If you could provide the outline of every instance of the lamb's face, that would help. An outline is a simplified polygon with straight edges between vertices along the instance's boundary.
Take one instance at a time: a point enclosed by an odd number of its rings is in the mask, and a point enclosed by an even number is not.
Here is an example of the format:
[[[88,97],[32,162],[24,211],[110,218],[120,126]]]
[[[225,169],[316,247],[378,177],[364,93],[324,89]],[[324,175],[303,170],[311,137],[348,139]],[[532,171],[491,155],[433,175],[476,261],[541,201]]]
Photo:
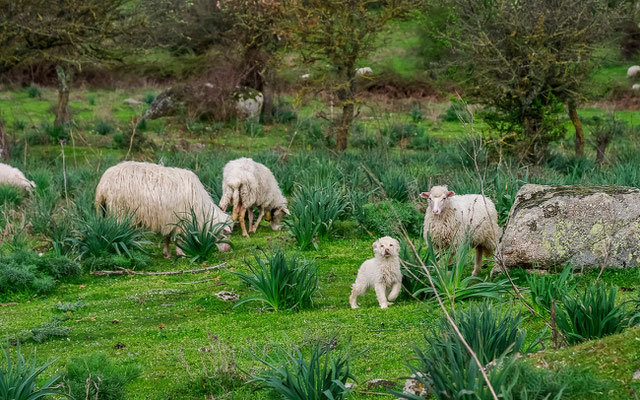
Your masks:
[[[270,219],[271,226],[274,231],[277,231],[281,229],[282,223],[283,218],[284,219],[285,215],[290,215],[290,213],[286,206],[282,206],[271,210],[271,221]]]
[[[438,215],[442,213],[445,208],[447,204],[447,199],[455,195],[454,191],[449,191],[446,186],[433,186],[429,192],[423,192],[419,195],[422,197],[430,200],[433,214]]]
[[[374,253],[377,257],[382,257],[386,258],[391,257],[396,257],[399,255],[400,245],[398,241],[391,237],[387,236],[379,239],[373,243],[373,247]]]

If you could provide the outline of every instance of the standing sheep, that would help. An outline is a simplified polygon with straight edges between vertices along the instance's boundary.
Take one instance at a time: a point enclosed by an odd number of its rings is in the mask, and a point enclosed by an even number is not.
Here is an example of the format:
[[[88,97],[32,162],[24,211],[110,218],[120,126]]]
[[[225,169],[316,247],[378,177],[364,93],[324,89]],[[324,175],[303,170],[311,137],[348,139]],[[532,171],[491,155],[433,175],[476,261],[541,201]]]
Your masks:
[[[163,253],[168,259],[171,255],[169,244],[178,229],[176,225],[181,217],[188,215],[192,209],[201,225],[206,221],[212,219],[213,224],[226,223],[222,234],[225,240],[231,231],[232,222],[230,216],[220,210],[215,204],[198,178],[192,171],[149,163],[128,161],[120,163],[108,169],[101,178],[96,189],[95,208],[119,216],[133,213],[133,221],[144,228],[165,236]],[[220,251],[229,251],[229,244],[221,243],[217,245]],[[177,247],[177,255],[183,255],[182,251]]]
[[[6,164],[0,163],[0,184],[5,184],[15,186],[26,190],[31,192],[31,189],[37,187],[33,181],[29,181],[19,169],[10,166]]]
[[[287,207],[287,200],[282,194],[278,184],[273,174],[267,167],[248,158],[240,158],[227,163],[223,170],[222,194],[219,206],[224,212],[230,203],[233,207],[232,216],[233,222],[239,219],[243,236],[248,237],[244,219],[248,210],[249,224],[249,231],[255,233],[263,216],[271,222],[272,230],[280,230],[281,222],[285,214],[289,215],[290,213]],[[260,207],[260,212],[254,225],[252,207]]]
[[[634,66],[629,67],[627,71],[627,77],[630,78],[634,78],[635,76],[640,74],[640,66],[636,65],[632,65]]]
[[[473,275],[477,276],[481,268],[483,253],[487,256],[492,255],[497,245],[499,229],[497,222],[497,213],[494,204],[490,199],[477,194],[457,195],[452,191],[448,190],[446,186],[433,186],[429,192],[422,192],[420,196],[430,200],[424,219],[424,236],[425,242],[430,234],[434,247],[438,250],[448,247],[456,247],[465,239],[465,235],[469,234],[471,246],[476,250]]]

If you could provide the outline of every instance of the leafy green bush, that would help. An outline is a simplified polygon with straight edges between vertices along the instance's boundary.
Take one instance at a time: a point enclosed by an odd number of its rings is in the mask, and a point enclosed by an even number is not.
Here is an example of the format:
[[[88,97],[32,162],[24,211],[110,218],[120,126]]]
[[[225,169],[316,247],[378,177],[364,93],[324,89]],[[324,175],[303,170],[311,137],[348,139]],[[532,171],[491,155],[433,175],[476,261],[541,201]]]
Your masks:
[[[92,211],[87,211],[79,225],[79,237],[75,238],[75,245],[78,250],[81,257],[92,256],[97,257],[107,254],[122,254],[132,257],[132,252],[136,250],[144,252],[142,245],[147,242],[142,239],[142,233],[132,225],[132,215],[126,215],[121,218],[109,215],[103,217]]]
[[[64,126],[55,126],[49,123],[42,124],[42,129],[49,137],[53,139],[55,144],[58,144],[62,140],[66,139],[68,135],[68,127]]]
[[[352,358],[347,355],[335,354],[329,345],[322,343],[315,342],[310,347],[308,359],[298,347],[291,353],[279,348],[281,354],[277,357],[268,356],[266,359],[260,360],[268,369],[253,376],[252,381],[259,383],[272,390],[284,399],[291,400],[323,400],[332,399],[339,400],[344,399],[350,394],[350,389],[346,387],[347,381],[355,379],[350,371],[350,362]]]
[[[380,236],[397,236],[401,233],[400,224],[404,226],[407,232],[411,236],[419,236],[423,225],[423,216],[415,207],[412,203],[402,203],[395,200],[385,200],[377,203],[369,203],[362,206],[362,213],[359,217],[358,222],[367,230]]]
[[[68,337],[71,331],[71,328],[61,325],[62,320],[54,317],[51,321],[44,323],[37,327],[23,331],[18,334],[19,340],[17,341],[23,342],[31,340],[37,343],[43,343],[54,338],[64,338]]]
[[[612,334],[621,332],[624,327],[628,325],[628,315],[623,304],[617,305],[615,303],[618,290],[616,287],[608,287],[603,284],[596,284],[586,288],[582,294],[576,292],[564,294],[561,301],[562,307],[557,308],[556,319],[557,327],[562,332],[569,343],[573,344],[592,339],[597,339]]]
[[[34,85],[30,85],[25,88],[25,89],[29,98],[41,98],[42,96],[41,90],[38,86]]]
[[[218,246],[224,244],[230,244],[223,229],[228,226],[226,223],[216,223],[207,215],[202,216],[202,222],[198,220],[195,210],[191,209],[187,215],[178,215],[179,220],[177,224],[178,232],[176,235],[176,245],[190,258],[191,262],[204,261],[208,260],[214,252],[218,251]]]
[[[115,363],[104,354],[100,353],[94,353],[84,357],[71,359],[67,366],[63,379],[70,392],[71,397],[76,399],[117,400],[121,400],[126,398],[126,394],[125,389],[128,384],[140,376],[141,371],[139,367],[135,366],[122,366]]]
[[[446,122],[460,122],[469,123],[472,121],[473,117],[469,111],[464,103],[454,102],[439,118]]]
[[[44,293],[52,290],[58,280],[68,277],[79,275],[81,271],[80,265],[74,261],[62,256],[50,253],[41,257],[31,251],[23,250],[16,250],[7,255],[0,255],[0,293],[7,293],[25,291],[37,293]]]
[[[263,250],[264,259],[254,251],[255,264],[247,262],[249,273],[233,272],[243,281],[253,289],[258,292],[257,296],[242,300],[236,303],[235,307],[248,302],[259,301],[275,311],[309,308],[312,304],[312,298],[318,288],[318,280],[317,271],[314,265],[300,260],[294,255],[287,259],[282,249],[268,255]]]
[[[27,362],[22,354],[18,345],[14,362],[7,347],[3,347],[5,363],[0,368],[0,398],[11,400],[37,400],[46,398],[53,395],[63,395],[62,388],[56,384],[60,378],[59,376],[54,376],[46,381],[38,387],[37,382],[39,377],[55,360],[51,361],[36,368],[36,351],[34,348],[34,354],[33,361]]]
[[[104,120],[98,120],[96,123],[94,128],[95,132],[103,136],[111,133],[114,131],[114,127],[111,122]]]
[[[323,186],[308,185],[306,186],[300,186],[296,191],[290,208],[291,216],[285,220],[285,224],[296,239],[301,249],[305,250],[312,246],[317,247],[317,240],[328,238],[333,229],[333,223],[344,214],[347,208],[348,204],[345,197],[335,185]]]
[[[4,184],[0,184],[0,205],[14,207],[20,204],[22,197],[22,190],[12,185]]]
[[[530,290],[533,303],[543,310],[550,312],[552,303],[555,299],[557,307],[564,296],[574,291],[577,284],[573,278],[572,268],[568,266],[564,268],[561,274],[555,275],[541,275],[530,273],[525,276]]]

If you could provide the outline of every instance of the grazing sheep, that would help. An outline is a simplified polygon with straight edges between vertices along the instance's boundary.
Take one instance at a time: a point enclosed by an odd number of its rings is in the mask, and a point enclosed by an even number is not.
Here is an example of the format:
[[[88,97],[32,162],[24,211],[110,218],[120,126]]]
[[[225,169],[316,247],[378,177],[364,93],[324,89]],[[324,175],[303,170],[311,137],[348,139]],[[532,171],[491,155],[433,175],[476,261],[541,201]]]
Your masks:
[[[233,208],[232,217],[233,221],[240,221],[243,236],[248,237],[244,219],[245,214],[248,210],[249,224],[249,231],[255,233],[263,216],[271,222],[272,230],[280,230],[280,224],[285,214],[289,214],[287,207],[287,200],[282,194],[275,178],[271,171],[264,165],[256,162],[249,158],[240,158],[227,163],[223,170],[222,194],[219,206],[224,212],[231,202]],[[254,225],[252,207],[260,207],[260,212]]]
[[[186,217],[192,208],[200,224],[211,219],[215,223],[226,223],[222,235],[225,240],[231,231],[232,222],[230,216],[220,210],[215,204],[198,178],[192,171],[149,163],[128,161],[120,163],[106,170],[96,188],[95,208],[119,216],[133,213],[133,221],[148,230],[162,234],[165,238],[163,253],[168,259],[171,255],[169,248],[171,239],[179,229],[176,225],[181,217]],[[229,251],[229,244],[221,243],[217,245],[220,251]],[[177,255],[183,255],[182,251],[177,247]]]
[[[430,200],[424,219],[424,236],[425,242],[430,234],[434,247],[438,250],[448,247],[456,248],[462,241],[468,232],[470,239],[470,245],[476,250],[473,275],[477,276],[481,268],[483,252],[486,256],[492,255],[497,245],[499,229],[497,222],[497,213],[494,204],[490,199],[477,194],[457,195],[452,191],[448,190],[446,186],[433,186],[429,192],[422,192],[420,196]]]
[[[389,236],[385,236],[375,241],[372,245],[375,257],[362,263],[359,269],[355,283],[352,286],[352,291],[349,300],[352,309],[358,308],[357,297],[365,293],[367,289],[373,287],[375,291],[381,309],[387,308],[398,296],[401,290],[402,276],[400,265],[399,253],[400,247],[399,241]],[[387,297],[387,289],[391,288],[390,292]]]
[[[15,186],[26,190],[31,192],[31,189],[37,187],[33,181],[29,181],[20,170],[11,166],[6,164],[0,163],[0,184],[5,184]]]
[[[627,71],[627,77],[629,78],[633,78],[637,75],[640,74],[640,66],[636,65],[629,67]]]
[[[640,84],[633,84],[632,86],[632,90],[637,91],[639,91],[640,89]]]
[[[360,68],[357,68],[356,71],[356,76],[360,76],[373,73],[372,68],[368,67],[364,67]]]

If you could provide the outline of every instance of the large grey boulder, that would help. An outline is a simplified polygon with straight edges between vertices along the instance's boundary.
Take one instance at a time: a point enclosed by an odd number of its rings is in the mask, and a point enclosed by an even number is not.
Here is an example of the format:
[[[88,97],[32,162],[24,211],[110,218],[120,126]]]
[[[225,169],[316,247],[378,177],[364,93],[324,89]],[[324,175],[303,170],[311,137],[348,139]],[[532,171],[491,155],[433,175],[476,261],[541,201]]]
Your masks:
[[[144,114],[142,118],[153,120],[161,117],[170,116],[174,114],[182,107],[186,91],[185,87],[181,85],[177,85],[162,92],[156,96],[154,100]]]
[[[602,266],[624,268],[636,267],[640,265],[640,190],[628,187],[604,186],[548,186],[527,184],[519,190],[502,234],[496,253],[497,259],[502,261],[506,267],[536,267],[545,269],[567,263],[580,267],[598,267]]]
[[[237,88],[233,95],[233,97],[236,103],[236,109],[240,117],[251,120],[258,120],[261,113],[264,101],[264,97],[262,93],[256,90],[246,87]]]

